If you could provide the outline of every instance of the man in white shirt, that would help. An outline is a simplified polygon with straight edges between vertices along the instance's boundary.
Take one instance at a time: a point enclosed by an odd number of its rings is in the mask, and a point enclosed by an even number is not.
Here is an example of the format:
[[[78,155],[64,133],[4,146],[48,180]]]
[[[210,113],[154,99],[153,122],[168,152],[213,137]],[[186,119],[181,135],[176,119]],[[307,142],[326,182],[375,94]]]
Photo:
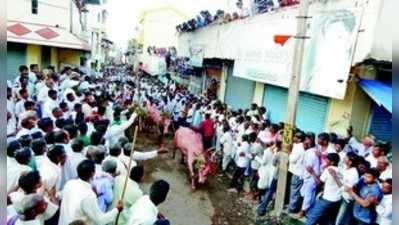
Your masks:
[[[248,5],[244,5],[243,0],[238,0],[236,4],[238,11],[239,17],[242,19],[249,17],[252,15],[251,10]]]
[[[48,97],[45,101],[43,105],[43,117],[48,117],[52,118],[53,116],[53,109],[57,108],[59,104],[57,98],[57,91],[55,90],[49,90],[48,93]]]
[[[235,171],[232,179],[230,183],[230,189],[228,189],[228,192],[233,192],[237,193],[239,189],[243,188],[241,184],[239,184],[239,180],[243,181],[244,175],[246,169],[249,165],[250,164],[250,160],[252,157],[250,153],[250,148],[249,139],[248,135],[243,135],[242,137],[242,141],[241,143],[237,143],[235,147],[236,149],[236,155],[235,159],[236,165],[237,167]]]
[[[252,106],[251,107],[250,109],[246,114],[246,116],[248,116],[252,117],[259,114],[258,107],[258,105],[254,103],[250,105]]]
[[[47,158],[43,158],[43,159],[39,161],[38,167],[40,172],[43,173],[43,179],[45,186],[50,190],[56,189],[54,190],[58,193],[62,190],[64,185],[66,181],[65,176],[63,173],[64,168],[67,157],[65,150],[62,145],[52,145],[47,153]]]
[[[305,134],[301,132],[295,133],[293,146],[291,151],[289,151],[289,166],[288,171],[292,174],[290,187],[290,191],[289,212],[292,213],[298,213],[300,205],[300,191],[302,187],[303,183],[303,177],[304,169],[303,162],[305,151],[303,143],[305,138]]]
[[[123,203],[119,202],[115,208],[105,213],[100,210],[97,203],[97,197],[91,186],[90,181],[93,177],[95,173],[95,165],[93,161],[87,160],[83,160],[79,165],[77,169],[79,179],[70,180],[64,187],[63,196],[63,200],[61,203],[59,225],[67,225],[75,220],[80,219],[89,224],[99,224],[97,225],[108,224],[114,222],[117,216],[118,212],[122,211],[123,207]]]
[[[157,150],[143,151],[145,152],[134,151],[132,157],[132,165],[134,166],[138,165],[136,161],[144,161],[148,160],[153,159],[159,156],[159,155],[168,153],[168,152],[162,145],[161,148]],[[120,154],[118,158],[120,159],[123,164],[127,167],[129,163],[132,147],[132,143],[126,143],[123,147],[123,154]]]
[[[377,165],[376,167],[379,172],[380,172],[380,176],[379,179],[383,181],[387,179],[393,178],[392,177],[392,167],[389,162],[388,158],[385,156],[380,156],[377,161]]]
[[[229,164],[233,157],[233,149],[234,151],[233,143],[233,139],[231,131],[229,127],[228,126],[224,126],[223,131],[223,133],[220,139],[220,143],[222,146],[222,152],[223,156],[222,161],[222,170],[225,172]]]
[[[84,144],[82,140],[76,139],[71,142],[71,147],[72,151],[67,154],[68,160],[68,164],[69,168],[71,168],[72,179],[74,179],[78,178],[77,171],[76,172],[77,167],[82,161],[86,159],[85,155],[83,154]]]
[[[39,171],[41,175],[41,180],[43,184],[43,187],[46,193],[52,193],[56,194],[59,180],[61,175],[61,171],[57,164],[54,164],[45,154],[47,150],[46,143],[44,139],[40,138],[34,140],[31,145],[32,150],[35,154],[34,159],[36,163],[37,171]],[[54,152],[50,152],[49,155],[54,154]]]
[[[382,184],[382,190],[384,194],[384,196],[381,202],[376,206],[377,218],[377,224],[382,225],[392,225],[392,179],[386,179]]]
[[[103,160],[113,160],[117,163],[117,167],[116,172],[124,176],[127,174],[127,170],[128,164],[124,164],[120,158],[121,152],[122,152],[121,148],[119,144],[113,144],[109,149],[109,155]],[[88,149],[92,148],[92,146],[89,146]],[[135,164],[137,163],[133,163],[133,166],[137,165]]]
[[[38,194],[43,197],[47,207],[43,210],[43,214],[37,216],[35,219],[38,220],[39,224],[44,225],[45,220],[48,220],[54,216],[58,209],[58,205],[51,201],[43,195],[43,191],[44,191],[40,174],[36,171],[31,171],[21,176],[18,182],[20,187],[18,191],[9,194],[10,202],[13,204],[9,207],[8,207],[10,214],[8,215],[13,216],[17,212],[24,212],[23,208],[26,206],[24,200],[26,196],[34,194]]]
[[[232,131],[233,132],[236,128],[237,124],[236,119],[237,119],[236,114],[237,113],[233,112],[231,117],[228,119],[228,123]]]
[[[327,133],[320,133],[318,136],[318,144],[316,148],[321,161],[321,171],[322,173],[327,166],[327,155],[331,153],[336,153],[335,145],[334,147],[330,142],[330,135]]]
[[[134,113],[130,116],[129,120],[123,122],[119,125],[112,125],[108,128],[107,129],[105,134],[104,137],[106,141],[106,145],[109,146],[111,146],[119,140],[120,138],[125,136],[125,130],[129,128],[134,122],[137,117],[137,115],[138,114]]]
[[[356,138],[352,136],[352,128],[349,128],[348,131],[350,138],[348,142],[348,147],[349,147],[351,151],[353,151],[359,155],[359,156],[366,157],[371,153],[374,143],[374,137],[370,135],[367,135],[363,138],[362,143],[359,143],[356,139]]]
[[[257,213],[259,216],[263,216],[266,214],[269,204],[273,199],[277,190],[277,184],[279,173],[279,169],[281,161],[282,140],[279,136],[276,140],[276,141],[272,147],[274,153],[273,155],[272,164],[273,168],[272,169],[272,180],[269,187],[264,195],[261,197],[261,201],[257,209]]]
[[[323,217],[323,221],[335,221],[338,212],[338,208],[340,204],[341,198],[340,188],[329,170],[333,170],[336,174],[338,171],[339,155],[336,153],[329,153],[326,160],[327,166],[320,177],[320,179],[315,173],[311,173],[318,183],[324,183],[324,192],[321,198],[317,200],[314,206],[312,207],[307,215],[306,225],[316,225],[319,219]]]
[[[75,104],[80,103],[77,99],[76,100],[75,94],[71,89],[69,92],[65,93],[65,102],[67,103],[69,110],[70,113],[72,113],[74,109]]]
[[[50,218],[53,214],[51,216],[46,212],[50,206],[46,201],[42,195],[38,194],[30,194],[24,196],[20,204],[20,208],[17,210],[18,214],[8,215],[7,224],[20,225],[44,225],[44,221]],[[57,210],[58,206],[54,209]],[[52,210],[54,213],[56,211]]]
[[[22,136],[29,135],[29,136],[34,133],[38,131],[40,131],[34,126],[36,125],[35,118],[30,116],[26,118],[24,118],[21,122],[21,129],[17,132],[16,137],[18,139],[22,137]]]
[[[377,167],[377,162],[379,157],[385,155],[387,151],[387,147],[386,144],[380,143],[375,145],[374,145],[372,149],[371,154],[370,154],[365,158],[369,163],[370,161],[370,166],[373,168]]]
[[[158,180],[152,184],[149,195],[145,195],[138,199],[136,203],[131,207],[130,214],[131,216],[129,220],[128,225],[153,225],[160,217],[159,213],[158,206],[165,201],[170,188],[169,183],[163,180]]]
[[[315,201],[317,184],[315,179],[309,171],[316,174],[318,177],[320,174],[320,160],[316,152],[315,144],[314,135],[313,133],[307,133],[305,138],[304,145],[305,151],[303,163],[304,170],[303,177],[303,183],[302,187],[300,191],[303,198],[302,207],[300,213],[298,214],[298,218],[303,218]]]
[[[21,175],[28,172],[32,171],[32,168],[28,166],[32,156],[31,150],[29,148],[25,148],[23,149],[17,150],[15,153],[15,161],[13,160],[9,160],[10,164],[7,164],[7,193],[10,193],[17,190],[18,188],[18,181]]]
[[[31,64],[30,67],[30,71],[28,77],[29,75],[29,82],[33,84],[38,80],[37,76],[40,72],[39,67],[37,64]]]
[[[19,117],[19,115],[25,111],[24,103],[28,100],[31,100],[28,91],[26,89],[22,89],[18,92],[19,94],[21,99],[20,100],[16,102],[15,107],[15,115],[18,119]]]
[[[351,188],[355,186],[359,181],[359,174],[356,167],[357,166],[358,156],[353,152],[348,152],[346,156],[344,157],[343,162],[344,160],[344,165],[342,169],[339,169],[339,173],[337,174],[334,170],[328,170],[333,177],[338,185],[341,189],[342,196],[343,200],[340,207],[339,212],[336,219],[336,225],[347,225],[352,224],[353,220],[353,208],[354,202],[352,197],[349,193],[345,191],[345,188]],[[342,179],[337,176],[340,174],[342,174]]]
[[[144,171],[143,166],[136,166],[131,169],[127,183],[126,188],[125,196],[123,200],[124,208],[119,219],[118,224],[120,225],[124,225],[127,223],[130,216],[130,209],[137,201],[137,200],[143,196],[143,192],[139,185],[141,182],[144,175]],[[124,175],[120,175],[115,178],[115,182],[113,192],[114,197],[112,202],[109,208],[114,208],[121,197],[124,187],[126,176]]]
[[[261,165],[257,160],[254,159],[257,157],[261,157],[263,153],[264,149],[260,142],[257,139],[257,134],[254,132],[249,135],[250,141],[250,148],[251,160],[250,164],[252,176],[250,182],[250,190],[251,190],[249,194],[255,200],[257,195],[258,197],[259,191],[257,185],[259,179],[258,175],[258,171]]]

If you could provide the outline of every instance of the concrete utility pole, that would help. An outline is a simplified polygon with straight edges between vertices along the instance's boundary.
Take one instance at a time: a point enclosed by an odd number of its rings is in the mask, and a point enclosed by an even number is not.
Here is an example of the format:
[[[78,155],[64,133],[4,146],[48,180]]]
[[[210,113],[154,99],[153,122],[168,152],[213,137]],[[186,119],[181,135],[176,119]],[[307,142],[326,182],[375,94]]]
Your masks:
[[[301,0],[299,7],[299,14],[297,17],[298,20],[297,25],[297,33],[295,37],[296,40],[295,45],[295,49],[293,63],[292,76],[289,89],[288,96],[287,114],[287,118],[284,130],[283,149],[281,153],[279,169],[278,182],[275,204],[275,215],[279,215],[283,212],[284,203],[286,192],[288,168],[288,147],[292,142],[292,129],[296,119],[296,115],[300,88],[300,81],[303,59],[304,55],[305,41],[308,37],[306,37],[308,13],[310,4],[310,0]]]

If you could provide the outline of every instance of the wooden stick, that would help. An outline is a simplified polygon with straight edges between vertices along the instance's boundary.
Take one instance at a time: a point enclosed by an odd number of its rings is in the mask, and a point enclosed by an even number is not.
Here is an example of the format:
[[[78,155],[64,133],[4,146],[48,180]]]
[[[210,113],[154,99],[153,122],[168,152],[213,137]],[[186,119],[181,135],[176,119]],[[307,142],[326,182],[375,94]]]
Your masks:
[[[122,190],[122,194],[120,200],[123,201],[126,192],[127,184],[129,177],[132,164],[133,158],[133,156],[135,145],[137,138],[138,126],[136,126],[134,132],[134,136],[130,154],[128,167],[128,171],[125,178],[124,185]],[[115,224],[116,225],[117,225],[119,219],[120,213],[119,211],[116,219]]]

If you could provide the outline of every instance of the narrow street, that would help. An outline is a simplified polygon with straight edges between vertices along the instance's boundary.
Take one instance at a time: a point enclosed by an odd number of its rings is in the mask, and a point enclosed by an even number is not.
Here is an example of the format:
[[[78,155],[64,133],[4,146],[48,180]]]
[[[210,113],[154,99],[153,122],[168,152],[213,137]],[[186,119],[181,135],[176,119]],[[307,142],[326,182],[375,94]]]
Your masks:
[[[169,218],[172,224],[181,225],[195,224],[202,225],[244,225],[271,224],[276,225],[275,221],[270,221],[270,223],[265,223],[267,218],[257,218],[255,211],[257,205],[251,200],[245,197],[245,194],[240,194],[238,198],[236,194],[228,193],[226,190],[230,181],[227,177],[216,174],[210,178],[208,185],[204,186],[193,192],[190,189],[187,174],[187,170],[185,166],[180,164],[180,155],[178,151],[175,159],[171,159],[171,153],[163,155],[153,160],[144,162],[145,170],[145,174],[142,186],[144,191],[148,192],[150,186],[156,179],[166,179],[171,185],[171,190],[167,200],[160,207],[160,212]],[[140,133],[138,136],[137,151],[146,151],[157,148],[152,134]],[[171,138],[166,143],[166,148],[171,152]],[[290,220],[290,224],[294,225],[294,221]]]
[[[0,225],[231,225],[393,225],[392,204],[394,165],[393,152],[399,148],[393,144],[393,93],[392,20],[389,10],[395,8],[393,0],[84,0],[6,0],[4,5],[6,46],[0,72],[7,82],[6,139],[2,147],[6,160],[2,169],[6,174],[2,182],[7,212]]]

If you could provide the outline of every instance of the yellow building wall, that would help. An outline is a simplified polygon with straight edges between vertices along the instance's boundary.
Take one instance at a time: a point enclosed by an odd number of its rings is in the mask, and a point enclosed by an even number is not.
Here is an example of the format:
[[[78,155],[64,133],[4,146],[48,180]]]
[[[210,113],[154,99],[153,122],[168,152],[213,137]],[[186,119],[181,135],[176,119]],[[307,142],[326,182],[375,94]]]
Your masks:
[[[362,89],[358,86],[356,86],[356,89],[354,99],[352,112],[351,123],[353,126],[353,133],[356,137],[360,138],[366,134],[367,133],[367,129],[370,119],[371,113],[372,101]]]
[[[51,65],[55,67],[55,70],[58,70],[58,53],[57,48],[53,47],[51,49]]]
[[[58,49],[58,59],[59,65],[64,64],[66,64],[74,66],[79,66],[80,64],[80,58],[82,54],[82,52],[78,50],[66,49]]]
[[[350,124],[352,113],[353,102],[355,94],[356,88],[355,90],[356,82],[351,82],[348,86],[346,95],[343,100],[335,99],[331,99],[329,111],[327,115],[326,130],[329,132],[335,132],[338,134],[345,135],[346,131]]]
[[[42,49],[40,45],[32,45],[28,44],[27,47],[27,65],[29,68],[29,65],[34,64],[38,64],[40,68],[41,65]]]
[[[146,11],[141,15],[139,20],[141,28],[138,37],[138,42],[143,45],[145,52],[149,46],[164,47],[166,48],[174,46],[177,47],[178,41],[178,37],[176,34],[176,25],[182,23],[188,19],[189,17],[172,6],[167,6]]]
[[[257,82],[256,83],[254,92],[253,103],[255,103],[260,106],[262,105],[263,101],[264,89],[265,85],[263,83]]]
[[[327,115],[326,130],[329,132],[336,132],[337,134],[346,135],[347,131],[346,131],[349,126],[353,126],[353,134],[358,138],[360,138],[366,134],[367,134],[367,129],[371,114],[371,109],[372,101],[357,84],[357,79],[353,78],[351,82],[348,84],[346,96],[343,100],[331,99],[329,111]],[[374,79],[375,77],[375,70],[374,70],[367,66],[361,66],[361,67],[354,69],[353,73],[358,74],[361,78]]]

